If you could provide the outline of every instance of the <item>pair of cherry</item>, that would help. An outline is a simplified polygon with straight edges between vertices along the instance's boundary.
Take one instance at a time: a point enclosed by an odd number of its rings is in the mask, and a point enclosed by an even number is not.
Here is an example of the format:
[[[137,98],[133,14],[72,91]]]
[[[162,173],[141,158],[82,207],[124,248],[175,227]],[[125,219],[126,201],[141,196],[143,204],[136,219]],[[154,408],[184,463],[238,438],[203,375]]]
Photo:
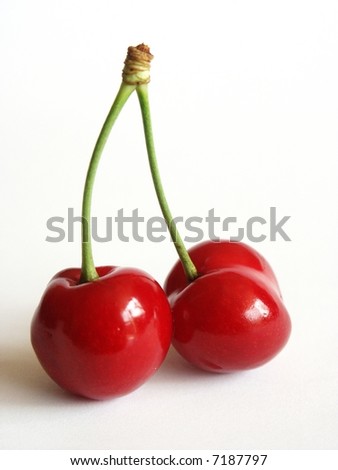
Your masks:
[[[95,268],[92,254],[90,224],[82,224],[82,267],[63,270],[55,275],[47,286],[33,319],[31,329],[32,345],[41,364],[50,377],[63,388],[73,393],[94,399],[102,399],[124,395],[136,389],[155,373],[165,358],[171,343],[184,358],[199,368],[216,373],[223,373],[257,367],[272,359],[286,344],[291,330],[290,318],[284,306],[276,278],[267,261],[253,249],[243,243],[223,241],[207,241],[195,246],[188,252],[185,248],[175,226],[161,185],[152,134],[147,87],[152,56],[148,47],[142,44],[128,49],[122,84],[97,141],[88,170],[83,199],[82,217],[89,222],[93,186],[100,157],[112,127],[129,96],[136,90],[139,98],[151,171],[158,199],[180,259],[169,273],[163,289],[150,275],[138,269],[107,266]]]

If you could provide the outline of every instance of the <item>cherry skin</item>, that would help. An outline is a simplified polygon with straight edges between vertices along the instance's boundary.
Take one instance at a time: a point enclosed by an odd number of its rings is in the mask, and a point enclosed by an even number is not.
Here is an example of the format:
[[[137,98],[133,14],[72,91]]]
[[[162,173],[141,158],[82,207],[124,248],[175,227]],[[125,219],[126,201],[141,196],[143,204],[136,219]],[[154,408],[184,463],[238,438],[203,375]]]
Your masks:
[[[133,391],[140,386],[155,373],[165,358],[171,342],[172,330],[172,319],[169,304],[164,291],[152,277],[142,271],[136,269],[105,266],[96,269],[100,277],[95,281],[80,283],[80,269],[67,269],[54,276],[47,287],[33,318],[31,328],[31,341],[36,354],[42,366],[51,378],[64,389],[91,399],[103,399],[121,396]]]
[[[272,359],[287,343],[291,330],[291,320],[283,303],[275,275],[270,266],[263,257],[250,247],[240,242],[216,241],[207,241],[193,247],[188,252],[200,276],[190,283],[185,276],[181,262],[177,262],[168,276],[164,288],[169,298],[172,309],[174,325],[173,344],[177,351],[188,361],[201,369],[218,373],[225,373],[257,367]]]
[[[249,267],[264,274],[270,281],[272,286],[280,293],[278,282],[274,273],[271,267],[265,258],[252,248],[245,244],[240,242],[231,242],[227,240],[208,240],[195,245],[188,251],[190,257],[200,274],[206,273],[215,270],[239,266]],[[169,297],[176,291],[180,291],[189,284],[181,262],[177,261],[167,277],[164,289]]]

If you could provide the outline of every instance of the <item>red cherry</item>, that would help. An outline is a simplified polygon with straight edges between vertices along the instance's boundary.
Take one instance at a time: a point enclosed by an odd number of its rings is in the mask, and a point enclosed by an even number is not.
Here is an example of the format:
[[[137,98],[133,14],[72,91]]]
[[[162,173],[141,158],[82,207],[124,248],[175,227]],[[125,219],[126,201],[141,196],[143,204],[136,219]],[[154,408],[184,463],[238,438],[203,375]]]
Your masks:
[[[183,357],[200,368],[215,372],[228,372],[256,367],[266,362],[276,355],[287,342],[291,329],[290,318],[283,304],[276,277],[266,260],[254,250],[241,243],[222,241],[218,242],[208,241],[194,247],[188,252],[178,231],[165,196],[161,180],[155,151],[147,86],[142,86],[137,90],[143,121],[149,163],[155,190],[165,220],[180,259],[171,271],[165,283],[165,290],[169,298],[172,309],[174,324],[173,344]]]
[[[94,281],[79,284],[80,269],[65,269],[52,278],[35,313],[31,328],[31,341],[36,354],[41,364],[50,377],[63,388],[73,393],[94,399],[103,399],[123,395],[132,391],[144,383],[160,367],[170,346],[172,329],[172,319],[168,301],[161,287],[150,275],[136,269],[105,266],[96,269],[100,277]]]
[[[53,380],[66,390],[92,399],[101,399],[123,395],[132,391],[141,385],[159,368],[170,346],[172,329],[172,320],[169,303],[163,290],[151,276],[139,270],[128,268],[105,267],[95,268],[92,251],[91,236],[91,206],[94,183],[101,156],[110,132],[125,103],[136,88],[149,81],[149,65],[152,58],[148,46],[142,45],[128,48],[122,83],[96,142],[89,165],[85,182],[82,205],[82,269],[67,269],[57,274],[50,282],[35,313],[31,327],[31,341],[37,356],[43,367]],[[141,66],[142,74],[138,73]]]
[[[208,241],[191,248],[189,254],[200,276],[191,283],[187,280],[180,262],[176,263],[165,282],[165,290],[169,297],[172,309],[174,324],[173,345],[182,356],[193,364],[205,370],[221,373],[229,372],[257,367],[272,359],[283,347],[288,340],[291,330],[290,319],[282,301],[276,279],[271,268],[264,258],[251,248],[242,243]]]

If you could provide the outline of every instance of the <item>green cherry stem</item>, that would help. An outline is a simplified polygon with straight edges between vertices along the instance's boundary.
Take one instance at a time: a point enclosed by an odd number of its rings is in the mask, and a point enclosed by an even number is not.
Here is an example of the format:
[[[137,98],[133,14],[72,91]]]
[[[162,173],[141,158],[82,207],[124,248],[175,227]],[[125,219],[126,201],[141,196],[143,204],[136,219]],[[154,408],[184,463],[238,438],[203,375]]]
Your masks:
[[[168,227],[173,242],[184,268],[188,280],[192,281],[198,277],[198,273],[196,268],[191,259],[179,233],[166,199],[160,176],[155,149],[152,127],[148,92],[148,88],[147,84],[140,84],[136,89],[138,96],[142,115],[145,138],[150,168],[155,189],[162,213]]]
[[[82,211],[82,265],[81,270],[80,283],[94,281],[99,278],[93,259],[91,236],[91,214],[92,196],[95,178],[102,153],[112,128],[119,114],[126,102],[137,86],[148,82],[149,78],[150,62],[153,56],[151,55],[148,47],[143,44],[141,44],[136,47],[129,47],[122,75],[123,79],[119,90],[112,106],[104,123],[94,148],[87,173],[83,194]]]
[[[130,95],[135,90],[135,86],[129,85],[122,83],[112,106],[104,123],[94,148],[87,173],[83,194],[82,211],[82,264],[80,282],[82,283],[92,281],[99,277],[94,264],[92,251],[91,230],[91,214],[92,196],[95,178],[102,153],[112,128],[119,114]]]

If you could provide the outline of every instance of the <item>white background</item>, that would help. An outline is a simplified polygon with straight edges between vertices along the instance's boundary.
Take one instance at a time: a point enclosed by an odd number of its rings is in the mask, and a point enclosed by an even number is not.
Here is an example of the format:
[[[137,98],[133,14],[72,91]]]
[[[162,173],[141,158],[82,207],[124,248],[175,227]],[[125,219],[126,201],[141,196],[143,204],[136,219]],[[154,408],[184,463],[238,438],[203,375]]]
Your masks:
[[[0,395],[1,399],[0,442],[1,449],[206,449],[210,448],[317,449],[338,449],[338,419],[337,178],[338,124],[338,4],[334,1],[176,1],[75,1],[3,0],[0,5],[0,54],[1,244]],[[150,95],[159,163],[170,206],[175,215],[205,217],[211,207],[219,217],[236,216],[243,224],[252,215],[268,217],[270,207],[276,206],[278,215],[292,216],[285,228],[292,240],[252,244],[270,261],[277,275],[293,322],[292,338],[281,354],[270,363],[256,370],[225,376],[206,374],[192,368],[171,351],[159,372],[138,391],[117,400],[94,402],[73,397],[60,390],[42,371],[32,351],[29,338],[30,321],[49,278],[61,268],[80,265],[79,226],[73,243],[46,243],[46,220],[54,215],[66,217],[68,206],[80,213],[83,182],[93,145],[120,83],[120,76],[127,46],[142,42],[149,44],[154,55]],[[122,206],[127,214],[137,207],[144,218],[160,214],[149,175],[136,95],[132,96],[122,113],[105,150],[95,188],[93,214],[100,217],[113,216]],[[94,244],[95,263],[130,265],[149,271],[161,284],[177,256],[171,242],[156,243],[120,242],[115,234],[113,242]]]

